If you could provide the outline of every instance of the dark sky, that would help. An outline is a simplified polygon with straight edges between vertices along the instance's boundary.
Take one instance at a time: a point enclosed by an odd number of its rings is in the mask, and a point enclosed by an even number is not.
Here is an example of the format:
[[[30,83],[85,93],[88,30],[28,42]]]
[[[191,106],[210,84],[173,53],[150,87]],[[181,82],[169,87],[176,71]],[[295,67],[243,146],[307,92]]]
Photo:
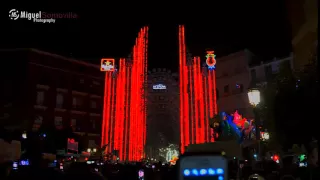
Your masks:
[[[211,48],[215,50],[217,57],[225,55],[246,48],[262,58],[270,58],[276,56],[284,56],[290,53],[290,35],[282,1],[278,1],[260,1],[253,4],[234,1],[225,1],[218,3],[191,4],[177,11],[177,3],[165,5],[157,4],[152,6],[142,5],[136,10],[118,6],[97,4],[90,6],[76,5],[69,8],[62,6],[48,8],[40,7],[27,8],[14,6],[2,11],[1,17],[8,17],[8,10],[13,9],[26,10],[30,12],[36,12],[40,10],[50,12],[73,12],[78,14],[80,18],[72,20],[63,19],[54,24],[36,24],[30,21],[22,20],[13,21],[5,18],[4,30],[7,32],[2,34],[0,45],[5,48],[32,47],[67,56],[71,54],[75,58],[98,64],[101,57],[126,57],[130,52],[139,29],[144,25],[149,25],[150,29],[149,46],[149,68],[158,67],[166,67],[174,70],[178,70],[178,24],[185,24],[186,28],[187,44],[189,51],[194,55],[205,57],[205,48]]]

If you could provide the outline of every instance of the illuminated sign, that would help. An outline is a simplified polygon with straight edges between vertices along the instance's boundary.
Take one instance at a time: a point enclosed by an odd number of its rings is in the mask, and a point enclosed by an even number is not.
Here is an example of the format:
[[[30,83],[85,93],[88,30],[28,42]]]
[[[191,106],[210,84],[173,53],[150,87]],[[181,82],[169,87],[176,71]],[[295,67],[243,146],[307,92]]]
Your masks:
[[[100,70],[103,72],[113,72],[115,69],[115,60],[113,59],[101,59],[101,63]]]
[[[153,89],[166,89],[166,86],[162,84],[156,84],[158,85],[153,85]]]
[[[209,69],[215,69],[216,61],[215,57],[217,56],[214,54],[214,51],[207,51],[206,60],[206,64],[207,64]]]

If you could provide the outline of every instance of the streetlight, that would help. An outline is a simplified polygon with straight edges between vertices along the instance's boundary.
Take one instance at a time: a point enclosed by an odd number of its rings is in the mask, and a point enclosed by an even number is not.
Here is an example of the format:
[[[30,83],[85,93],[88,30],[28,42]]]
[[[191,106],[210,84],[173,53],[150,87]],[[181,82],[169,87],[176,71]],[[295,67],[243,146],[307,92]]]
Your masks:
[[[256,130],[256,140],[257,138],[259,145],[258,150],[258,154],[260,154],[260,133],[259,129],[260,123],[259,112],[258,114],[256,106],[260,103],[260,91],[256,88],[250,88],[248,91],[248,96],[249,102],[253,107],[254,116],[255,120]]]
[[[22,133],[22,138],[25,139],[27,139],[27,133],[25,132]]]
[[[248,95],[249,103],[255,107],[256,106],[260,103],[260,91],[258,89],[252,88],[254,89],[249,89],[248,91]]]

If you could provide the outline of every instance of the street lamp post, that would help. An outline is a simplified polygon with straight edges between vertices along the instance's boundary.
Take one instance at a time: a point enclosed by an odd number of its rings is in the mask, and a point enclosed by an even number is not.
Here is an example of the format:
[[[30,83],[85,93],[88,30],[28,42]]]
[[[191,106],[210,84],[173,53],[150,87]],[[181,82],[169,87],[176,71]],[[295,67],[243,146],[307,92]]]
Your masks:
[[[261,123],[260,122],[260,117],[256,107],[260,102],[260,92],[259,90],[255,88],[252,88],[248,90],[248,96],[249,102],[253,107],[253,111],[255,120],[256,130],[256,138],[258,141],[258,146],[259,144],[258,150],[258,154],[260,158],[260,131],[259,127]]]

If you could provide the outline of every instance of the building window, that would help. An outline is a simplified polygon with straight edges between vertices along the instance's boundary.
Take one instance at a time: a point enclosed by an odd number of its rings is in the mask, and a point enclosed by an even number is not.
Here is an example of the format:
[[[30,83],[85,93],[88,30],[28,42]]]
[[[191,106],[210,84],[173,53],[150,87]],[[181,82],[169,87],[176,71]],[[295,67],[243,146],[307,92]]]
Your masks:
[[[96,147],[96,144],[94,140],[89,140],[88,143],[88,147]]]
[[[76,119],[71,119],[71,125],[72,127],[76,127]]]
[[[63,101],[64,99],[63,94],[59,93],[58,95],[57,93],[56,100],[56,107],[58,108],[62,108],[63,106]]]
[[[96,125],[95,120],[91,120],[93,130],[94,129],[96,129]]]
[[[43,117],[41,116],[36,116],[35,121],[34,119],[33,130],[36,130],[40,128],[43,122]]]
[[[229,85],[225,85],[224,88],[224,93],[229,93]]]
[[[279,69],[279,64],[277,63],[273,63],[271,69],[272,67],[272,73],[274,74],[278,73]]]
[[[39,105],[43,105],[44,103],[44,92],[43,91],[39,91],[38,93],[37,91],[36,104]]]
[[[236,88],[238,93],[243,93],[243,84],[236,84]]]
[[[267,80],[270,80],[272,77],[272,73],[273,75],[272,70],[272,66],[271,65],[267,65],[266,67],[265,65],[265,76]]]
[[[41,116],[37,116],[35,119],[34,123],[37,124],[41,125],[43,121],[43,117]]]
[[[62,117],[56,117],[55,116],[54,121],[55,126],[62,126],[63,124],[62,125],[63,121],[62,123]]]
[[[83,103],[83,100],[79,97],[73,97],[73,104],[72,102],[73,106],[74,107],[81,107]]]
[[[91,82],[94,84],[92,85],[100,85],[100,82],[96,81]]]
[[[91,101],[90,106],[90,107],[94,109],[98,106],[97,105],[96,101]]]
[[[257,75],[256,74],[256,70],[255,69],[251,69],[251,80],[252,82],[256,82]]]

